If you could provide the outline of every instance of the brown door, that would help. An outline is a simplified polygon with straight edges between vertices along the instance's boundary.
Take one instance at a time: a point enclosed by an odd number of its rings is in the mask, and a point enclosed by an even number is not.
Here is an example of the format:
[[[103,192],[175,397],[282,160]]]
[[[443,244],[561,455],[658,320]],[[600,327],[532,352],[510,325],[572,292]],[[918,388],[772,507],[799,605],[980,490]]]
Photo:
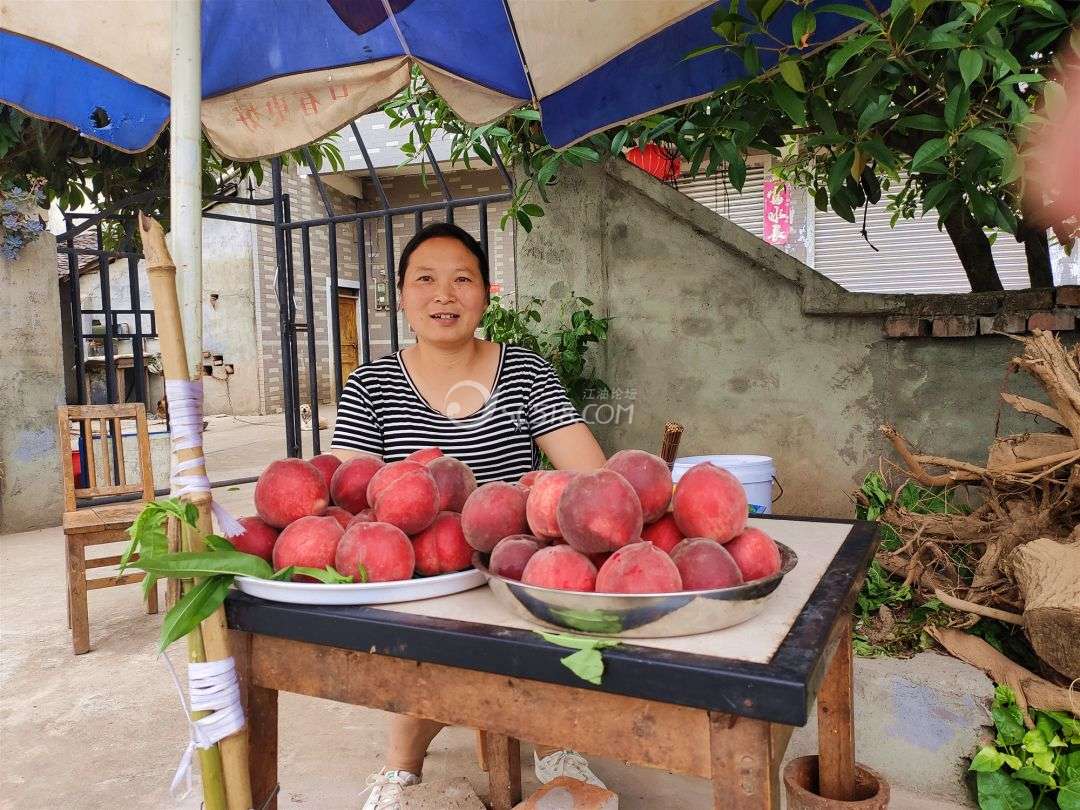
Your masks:
[[[359,364],[359,349],[357,323],[357,297],[338,294],[338,317],[339,321],[341,376],[343,383],[349,375]]]

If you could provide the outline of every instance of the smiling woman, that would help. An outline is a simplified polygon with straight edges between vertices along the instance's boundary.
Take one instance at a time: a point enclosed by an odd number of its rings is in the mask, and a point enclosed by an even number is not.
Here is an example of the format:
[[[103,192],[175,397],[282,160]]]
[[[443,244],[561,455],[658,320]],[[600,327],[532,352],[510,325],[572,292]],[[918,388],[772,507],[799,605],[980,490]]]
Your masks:
[[[416,233],[402,252],[397,279],[400,306],[417,339],[415,345],[361,366],[352,373],[341,393],[331,451],[345,461],[363,452],[394,462],[424,448],[436,447],[470,467],[478,484],[500,481],[514,482],[538,466],[541,450],[557,469],[590,470],[604,465],[603,452],[570,401],[552,366],[531,350],[480,339],[474,336],[489,302],[488,260],[478,242],[459,226],[438,222]],[[428,745],[443,726],[434,722],[395,716],[389,742],[388,769],[372,777],[365,810],[394,810],[399,807],[402,787],[419,781]],[[543,783],[565,773],[597,783],[583,758],[572,752],[548,750],[537,762],[537,776]]]

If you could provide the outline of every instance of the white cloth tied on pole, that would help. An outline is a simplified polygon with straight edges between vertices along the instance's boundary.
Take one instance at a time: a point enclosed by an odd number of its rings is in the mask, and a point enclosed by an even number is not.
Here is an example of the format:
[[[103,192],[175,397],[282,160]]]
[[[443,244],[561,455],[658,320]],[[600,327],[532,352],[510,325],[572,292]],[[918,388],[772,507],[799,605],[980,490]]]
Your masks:
[[[188,664],[189,701],[185,701],[180,681],[168,657],[162,654],[175,686],[181,703],[189,722],[190,738],[170,785],[170,793],[177,802],[186,797],[192,790],[192,760],[196,749],[210,748],[221,740],[241,730],[245,722],[239,686],[233,657],[211,662]],[[194,711],[210,711],[207,716],[193,721],[190,714]],[[176,791],[183,782],[185,791],[178,796]]]
[[[194,459],[179,463],[177,452],[185,449],[202,448],[203,412],[203,383],[184,380],[166,380],[165,385],[169,412],[172,458],[170,481],[173,496],[178,497],[189,494],[210,492],[210,483],[205,471],[205,460]],[[244,533],[244,528],[219,502],[211,501],[211,507],[221,533],[228,538]],[[189,471],[200,467],[204,468],[202,472],[193,475]]]

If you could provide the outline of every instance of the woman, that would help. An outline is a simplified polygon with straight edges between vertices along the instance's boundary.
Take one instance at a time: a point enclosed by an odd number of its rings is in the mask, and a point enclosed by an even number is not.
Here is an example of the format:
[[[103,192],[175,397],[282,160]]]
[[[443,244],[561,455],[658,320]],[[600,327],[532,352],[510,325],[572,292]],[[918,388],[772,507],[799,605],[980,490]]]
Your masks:
[[[376,454],[391,463],[416,450],[434,445],[470,466],[479,484],[495,481],[517,481],[524,473],[537,468],[541,450],[557,469],[589,470],[601,467],[606,459],[592,433],[574,409],[552,367],[530,350],[481,340],[474,336],[489,301],[489,262],[477,241],[460,227],[438,222],[419,231],[402,250],[398,271],[399,304],[416,337],[416,344],[360,367],[349,376],[339,404],[331,451],[344,461],[362,453]],[[369,778],[369,793],[362,810],[398,810],[402,787],[419,783],[428,746],[443,724],[397,715],[392,720],[386,768]],[[563,774],[601,785],[582,756],[570,751],[543,749],[534,754],[538,779],[545,783]]]

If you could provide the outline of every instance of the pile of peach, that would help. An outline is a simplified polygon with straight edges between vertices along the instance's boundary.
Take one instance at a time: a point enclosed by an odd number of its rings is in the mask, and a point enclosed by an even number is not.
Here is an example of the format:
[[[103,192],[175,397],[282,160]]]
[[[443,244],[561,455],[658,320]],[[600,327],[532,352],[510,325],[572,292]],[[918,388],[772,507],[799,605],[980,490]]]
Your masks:
[[[473,548],[490,554],[490,570],[496,575],[554,589],[629,594],[659,593],[729,587],[776,574],[782,566],[778,545],[762,531],[747,527],[748,502],[740,481],[724,469],[705,462],[688,470],[672,493],[672,478],[664,460],[640,450],[625,450],[615,454],[601,470],[579,473],[559,471],[529,473],[519,485],[491,484],[479,487],[466,501],[461,518],[466,539]]]
[[[477,485],[469,467],[436,448],[427,448],[389,465],[376,457],[362,456],[343,463],[332,455],[319,455],[310,460],[288,459],[274,462],[261,474],[254,493],[256,516],[240,519],[246,531],[230,540],[237,549],[263,557],[278,571],[292,565],[322,569],[330,566],[357,582],[383,582],[455,572],[470,568],[473,550],[464,539],[461,510]],[[297,580],[311,581],[309,577],[295,576]]]

